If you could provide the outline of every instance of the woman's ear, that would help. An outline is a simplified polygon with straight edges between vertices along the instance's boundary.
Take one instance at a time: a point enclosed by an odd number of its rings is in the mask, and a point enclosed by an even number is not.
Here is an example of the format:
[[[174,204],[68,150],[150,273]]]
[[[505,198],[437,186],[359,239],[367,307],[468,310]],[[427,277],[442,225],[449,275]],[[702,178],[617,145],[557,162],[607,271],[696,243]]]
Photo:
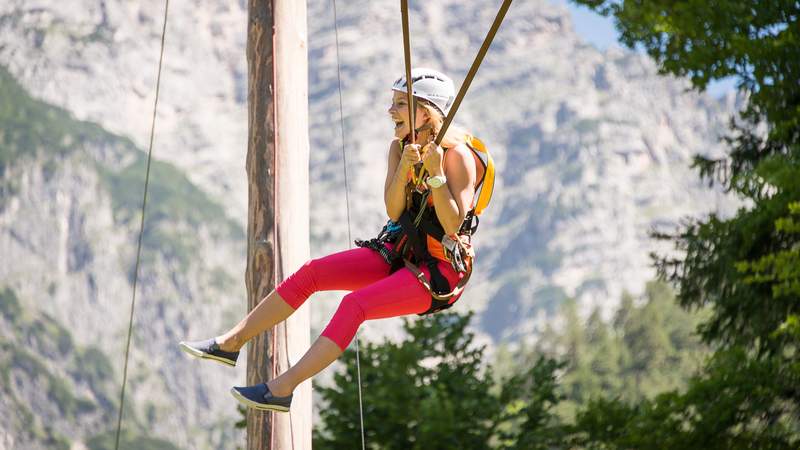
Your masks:
[[[422,107],[420,107],[418,110],[418,112],[422,113],[420,115],[425,122],[429,121],[431,118],[431,117],[427,109]]]

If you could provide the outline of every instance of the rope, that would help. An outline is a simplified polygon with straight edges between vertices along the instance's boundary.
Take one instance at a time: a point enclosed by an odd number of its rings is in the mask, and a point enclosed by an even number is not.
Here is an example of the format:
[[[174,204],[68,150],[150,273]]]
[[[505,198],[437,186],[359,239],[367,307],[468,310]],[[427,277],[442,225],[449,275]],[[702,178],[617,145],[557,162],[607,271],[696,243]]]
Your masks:
[[[156,115],[160,88],[161,73],[162,69],[169,4],[169,0],[165,0],[164,18],[161,38],[160,53],[157,76],[156,90],[151,124],[144,190],[142,203],[141,214],[140,229],[138,239],[137,252],[134,275],[133,290],[128,329],[121,391],[115,441],[115,449],[118,450],[120,440],[122,416],[125,397],[125,390],[127,379],[127,374],[135,306],[141,252],[147,200],[154,136],[154,132],[157,114]]]
[[[413,80],[411,74],[411,62],[410,37],[408,14],[408,0],[401,0],[402,29],[404,49],[404,58],[406,78],[407,96],[410,136],[410,143],[415,145],[415,131],[416,127],[415,116],[415,103],[413,100]]]
[[[340,113],[340,123],[341,145],[343,159],[347,221],[348,227],[348,247],[352,248],[351,226],[349,200],[349,189],[347,169],[347,162],[345,146],[345,130],[343,118],[343,105],[340,60],[339,55],[339,44],[338,21],[336,4],[336,0],[333,0],[334,27],[335,33],[338,89]],[[356,357],[357,377],[360,423],[362,450],[366,450],[365,440],[363,404],[360,362],[359,330],[356,330],[355,340],[356,348]]]
[[[482,44],[470,68],[466,77],[459,90],[438,134],[436,136],[434,142],[436,146],[440,145],[450,125],[484,58],[513,0],[504,0]],[[401,1],[404,25],[404,33],[408,33],[407,26],[407,11],[406,0]],[[426,204],[430,191],[428,189],[423,195],[421,202],[422,205]],[[421,209],[419,214],[415,220],[415,225],[418,225],[423,213],[424,209]],[[404,35],[404,44],[406,48],[406,52],[409,52],[408,36]],[[409,64],[411,56],[407,56],[406,63]],[[407,73],[411,72],[407,66]],[[420,178],[424,177],[424,170],[423,173]],[[409,92],[411,90],[409,82]]]
[[[480,49],[474,60],[464,81],[462,84],[450,110],[446,117],[441,129],[435,140],[436,146],[440,145],[442,140],[454,117],[475,75],[499,28],[512,1],[513,0],[504,0],[487,35],[484,40]]]

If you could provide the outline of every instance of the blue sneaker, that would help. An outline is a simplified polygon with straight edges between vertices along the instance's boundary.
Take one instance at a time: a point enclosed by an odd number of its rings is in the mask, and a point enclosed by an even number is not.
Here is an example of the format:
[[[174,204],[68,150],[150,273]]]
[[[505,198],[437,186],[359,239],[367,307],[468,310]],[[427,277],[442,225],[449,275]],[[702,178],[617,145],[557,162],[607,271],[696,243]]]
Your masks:
[[[230,392],[239,402],[245,405],[259,410],[288,412],[292,401],[293,394],[285,397],[281,397],[273,396],[265,382],[257,385],[245,387],[233,387]]]
[[[180,349],[189,354],[196,357],[206,359],[211,359],[229,366],[235,366],[240,352],[229,352],[221,350],[215,339],[214,338],[203,341],[187,342],[179,342]]]

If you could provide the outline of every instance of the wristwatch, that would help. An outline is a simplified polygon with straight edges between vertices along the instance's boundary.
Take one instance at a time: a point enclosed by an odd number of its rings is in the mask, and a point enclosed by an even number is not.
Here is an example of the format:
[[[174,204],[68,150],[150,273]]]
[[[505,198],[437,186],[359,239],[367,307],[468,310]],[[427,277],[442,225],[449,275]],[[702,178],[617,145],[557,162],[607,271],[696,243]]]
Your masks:
[[[432,176],[427,178],[426,180],[426,184],[432,188],[438,188],[442,186],[446,183],[447,179],[444,175],[439,175],[441,176]]]

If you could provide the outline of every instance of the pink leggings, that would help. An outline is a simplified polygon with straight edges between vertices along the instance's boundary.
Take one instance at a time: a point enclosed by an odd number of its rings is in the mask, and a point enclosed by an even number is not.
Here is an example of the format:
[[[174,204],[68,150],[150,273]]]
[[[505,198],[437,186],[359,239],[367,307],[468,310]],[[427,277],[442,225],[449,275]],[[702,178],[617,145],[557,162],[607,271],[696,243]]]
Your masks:
[[[321,335],[330,338],[344,351],[352,340],[358,328],[364,320],[387,318],[425,312],[431,305],[431,296],[408,269],[403,268],[389,275],[389,266],[377,252],[366,248],[356,248],[309,261],[279,285],[276,290],[285,301],[296,310],[315,292],[331,290],[346,290],[352,292],[344,296],[336,312]],[[455,286],[461,276],[447,262],[439,261],[439,269],[451,286]],[[429,269],[423,265],[421,269],[429,279]]]

